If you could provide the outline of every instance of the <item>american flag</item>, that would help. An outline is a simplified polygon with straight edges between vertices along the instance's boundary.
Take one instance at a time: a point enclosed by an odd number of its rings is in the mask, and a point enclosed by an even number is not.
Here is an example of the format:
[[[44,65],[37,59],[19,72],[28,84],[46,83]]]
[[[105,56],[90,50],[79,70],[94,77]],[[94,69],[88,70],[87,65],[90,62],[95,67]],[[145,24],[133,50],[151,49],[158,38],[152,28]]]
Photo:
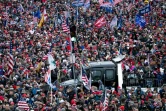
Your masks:
[[[127,8],[128,12],[132,9],[133,5],[134,4],[130,3]]]
[[[12,54],[13,44],[12,46],[12,41],[10,41],[10,53],[8,55],[8,64],[7,62],[8,70],[7,75],[13,74],[12,73],[14,65],[14,59]]]
[[[19,101],[17,105],[18,105],[18,107],[20,110],[29,111],[30,109],[27,102],[25,101]]]
[[[5,12],[3,13],[3,17],[5,20],[9,20],[9,16],[7,12]]]
[[[121,0],[115,0],[114,3],[115,6],[117,4],[123,1]]]
[[[89,80],[88,79],[85,71],[82,67],[82,78],[84,86],[87,85],[88,85]]]
[[[62,26],[63,32],[65,32],[69,34],[70,34],[70,29],[68,25],[66,23],[64,19],[64,23],[63,21]]]
[[[107,89],[105,89],[105,92],[104,92],[102,97],[101,100],[102,107],[102,111],[105,111],[106,110],[108,106],[109,100],[107,96]]]

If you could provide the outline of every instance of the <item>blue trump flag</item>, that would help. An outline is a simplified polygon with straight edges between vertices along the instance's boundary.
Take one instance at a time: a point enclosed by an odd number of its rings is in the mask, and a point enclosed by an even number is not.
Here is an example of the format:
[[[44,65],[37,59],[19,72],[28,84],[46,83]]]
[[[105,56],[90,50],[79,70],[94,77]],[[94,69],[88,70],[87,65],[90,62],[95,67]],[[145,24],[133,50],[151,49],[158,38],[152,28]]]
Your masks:
[[[142,15],[151,11],[150,5],[149,4],[147,5],[143,8],[139,10],[139,15]]]
[[[138,14],[135,16],[135,24],[141,26],[139,27],[144,27],[146,24],[146,22],[144,18]]]
[[[108,3],[109,4],[104,4],[100,6],[101,9],[105,9],[103,10],[108,13],[112,13],[112,5]]]
[[[113,0],[109,0],[110,3],[114,4],[114,1]]]
[[[37,17],[39,20],[41,17],[41,13],[39,9],[38,10],[35,14],[34,12],[34,17]]]
[[[84,4],[84,8],[87,9],[90,7],[90,0],[86,0]]]
[[[108,13],[112,13],[112,7],[105,7],[105,11]]]
[[[75,0],[77,1],[73,1],[72,4],[73,7],[80,7],[84,5],[84,0]]]
[[[118,24],[117,25],[118,29],[121,29],[122,25],[122,16],[120,16],[120,18],[118,20]]]

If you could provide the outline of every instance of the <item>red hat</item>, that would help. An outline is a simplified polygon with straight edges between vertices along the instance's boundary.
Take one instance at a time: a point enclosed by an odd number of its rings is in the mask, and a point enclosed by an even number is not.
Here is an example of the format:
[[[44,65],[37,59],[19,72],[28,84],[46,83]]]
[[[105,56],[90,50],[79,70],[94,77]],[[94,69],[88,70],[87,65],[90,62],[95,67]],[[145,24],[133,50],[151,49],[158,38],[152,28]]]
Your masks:
[[[71,101],[72,106],[74,104],[76,104],[75,100],[73,98]]]
[[[74,94],[74,98],[76,98],[76,94]]]
[[[0,96],[0,100],[3,101],[4,101],[4,97],[2,96]]]
[[[63,69],[63,73],[66,74],[67,74],[67,70],[65,69]]]
[[[60,88],[63,88],[63,86],[60,86]]]
[[[18,87],[15,85],[13,85],[13,88],[16,89]]]
[[[45,94],[43,93],[40,95],[43,97],[45,97]]]
[[[116,88],[121,89],[121,87],[119,86]]]
[[[148,96],[151,97],[154,95],[151,93],[149,93]]]
[[[20,67],[20,70],[24,70],[24,67]]]
[[[125,107],[124,106],[120,106],[119,109],[123,111],[125,110]]]
[[[114,92],[112,93],[116,95],[118,93],[116,91],[112,91]]]
[[[141,100],[141,104],[144,104],[144,102],[145,101]]]
[[[22,97],[26,97],[28,96],[24,93],[23,95],[22,93]]]
[[[96,55],[97,53],[95,50],[94,54]]]
[[[10,102],[11,105],[14,105],[14,102]]]

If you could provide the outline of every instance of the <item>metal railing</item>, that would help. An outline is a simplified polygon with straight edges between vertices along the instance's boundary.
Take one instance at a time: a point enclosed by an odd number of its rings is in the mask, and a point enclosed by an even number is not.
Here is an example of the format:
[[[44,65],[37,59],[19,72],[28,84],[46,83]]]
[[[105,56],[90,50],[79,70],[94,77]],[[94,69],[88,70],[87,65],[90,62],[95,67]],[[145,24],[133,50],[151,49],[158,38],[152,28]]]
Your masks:
[[[144,88],[147,87],[161,87],[163,85],[163,81],[155,78],[150,78],[140,79],[136,79],[133,78],[129,79],[125,79],[123,80],[124,84],[128,87],[129,85],[129,87],[132,86],[140,86]]]

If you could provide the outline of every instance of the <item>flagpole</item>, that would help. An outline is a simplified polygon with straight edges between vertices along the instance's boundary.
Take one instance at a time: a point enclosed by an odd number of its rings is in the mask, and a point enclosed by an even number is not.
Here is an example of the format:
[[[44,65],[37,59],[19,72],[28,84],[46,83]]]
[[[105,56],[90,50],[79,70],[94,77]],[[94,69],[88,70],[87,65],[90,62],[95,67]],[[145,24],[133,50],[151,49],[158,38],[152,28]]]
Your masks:
[[[77,89],[76,78],[74,68],[74,60],[73,60],[75,55],[74,54],[74,44],[75,40],[73,41],[71,42],[73,42],[72,55],[72,64],[73,68],[72,66],[74,78],[75,87],[76,99],[78,98],[77,95]],[[76,38],[77,36],[77,31],[78,17],[78,5],[77,7],[77,11],[76,14],[77,12],[76,25]],[[77,1],[78,3],[78,0]]]
[[[77,32],[78,28],[77,30],[78,26],[77,28],[78,24],[78,5],[76,11],[76,17],[77,15],[76,20],[76,38],[77,36]],[[78,4],[78,0],[77,0],[77,2]]]
[[[119,49],[119,55],[121,55],[121,44],[120,42]]]
[[[74,54],[72,52],[72,67],[74,79],[74,82],[75,86],[74,84],[75,88],[76,98],[77,100],[77,86],[75,73],[74,68]],[[73,49],[73,48],[72,47],[72,49]]]
[[[105,88],[105,73],[104,75],[104,90]]]
[[[52,92],[52,87],[50,85],[51,89],[51,106],[52,104],[52,95],[53,97]],[[51,80],[51,72],[50,74],[50,82]]]
[[[50,79],[48,84],[49,84],[51,91],[50,90],[51,96],[51,105],[52,103],[52,97],[53,99],[52,91],[52,87],[53,87],[51,79],[51,70],[55,71],[53,70],[56,68],[54,59],[50,53],[48,56],[49,67],[48,72],[49,70],[48,75],[49,73],[49,79]]]
[[[104,92],[105,96],[104,94],[106,100],[106,89],[104,87]],[[106,104],[105,106],[105,101],[104,99],[104,111],[105,111],[106,107],[105,109]]]
[[[55,6],[56,12],[56,14],[55,21],[58,28],[59,23],[58,25],[58,15],[57,4]]]
[[[80,77],[82,78],[82,61],[80,64]],[[80,80],[82,81],[82,79]]]

